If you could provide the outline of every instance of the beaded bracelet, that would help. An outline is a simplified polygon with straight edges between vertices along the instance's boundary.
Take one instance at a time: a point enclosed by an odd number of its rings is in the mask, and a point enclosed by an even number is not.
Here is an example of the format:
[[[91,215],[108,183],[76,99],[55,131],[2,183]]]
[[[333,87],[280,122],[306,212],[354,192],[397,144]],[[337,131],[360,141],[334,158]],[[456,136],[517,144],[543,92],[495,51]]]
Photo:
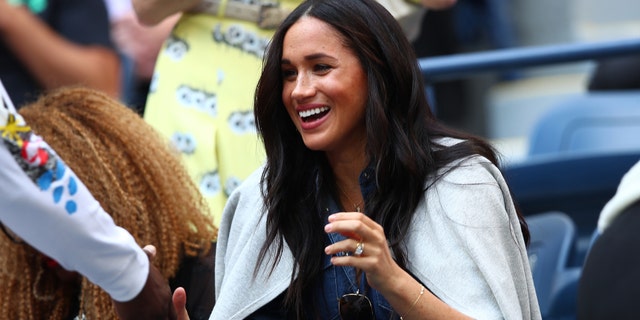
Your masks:
[[[410,313],[417,303],[424,293],[425,288],[423,287],[425,286],[421,286],[421,288],[420,292],[418,296],[412,304],[408,311],[405,314],[405,316]],[[401,317],[400,315],[400,320],[404,320],[402,315]]]

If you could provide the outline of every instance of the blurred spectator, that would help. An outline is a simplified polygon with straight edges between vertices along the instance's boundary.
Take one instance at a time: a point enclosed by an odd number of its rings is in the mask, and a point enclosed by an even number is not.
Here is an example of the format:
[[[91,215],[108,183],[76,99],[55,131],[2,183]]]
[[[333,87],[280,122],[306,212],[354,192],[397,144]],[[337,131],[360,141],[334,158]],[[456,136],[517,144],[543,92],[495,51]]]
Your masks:
[[[413,43],[418,57],[435,57],[489,49],[503,49],[516,46],[517,42],[515,31],[510,12],[510,2],[505,0],[458,0],[455,5],[446,10],[428,10],[422,23],[421,34]],[[471,115],[469,111],[469,104],[473,104],[478,100],[466,101],[467,94],[460,94],[468,91],[469,79],[454,79],[431,84],[433,96],[430,101],[435,101],[435,112],[438,118],[455,127],[464,128]],[[499,74],[497,80],[513,80],[521,77],[517,71],[507,71]]]
[[[111,24],[111,36],[120,54],[122,62],[122,79],[121,100],[142,115],[145,107],[148,91],[157,57],[163,42],[168,37],[180,14],[176,14],[166,19],[154,26],[146,26],[138,22],[130,0],[105,0]]]
[[[225,14],[219,13],[220,1],[181,0],[133,0],[133,5],[140,21],[153,26],[173,14],[184,12],[159,53],[143,118],[165,136],[169,138],[181,153],[191,176],[208,202],[214,222],[218,225],[220,215],[230,193],[253,171],[261,164],[264,158],[264,151],[257,135],[253,115],[253,96],[261,68],[264,49],[278,24],[301,0],[282,0],[273,5],[274,1],[251,1],[229,0],[225,2]]]
[[[514,25],[511,19],[511,2],[507,0],[461,0],[454,10],[455,16],[456,32],[458,40],[464,50],[469,51],[476,51],[479,49],[505,49],[517,46],[517,42]],[[509,70],[500,73],[498,79],[502,81],[516,80],[520,77],[519,72]]]
[[[37,98],[42,91],[74,84],[80,84],[100,90],[115,97],[119,95],[120,83],[120,65],[119,60],[110,40],[108,17],[103,0],[48,0],[36,1],[14,0],[0,0],[0,76],[16,106],[20,106]]]
[[[640,55],[626,56],[604,59],[599,62],[588,84],[588,91],[617,90],[636,90],[640,89]]]
[[[414,41],[421,32],[421,25],[424,15],[427,10],[441,10],[446,9],[454,5],[458,0],[376,0],[381,4],[392,14],[402,27],[405,34],[410,41]]]
[[[421,32],[416,40],[412,42],[416,55],[421,58],[441,56],[460,53],[462,49],[457,39],[456,28],[454,17],[454,8],[444,10],[431,10],[427,11],[422,22]],[[433,111],[439,119],[455,127],[461,127],[460,120],[466,112],[465,107],[466,105],[465,94],[461,94],[465,88],[463,80],[455,79],[430,84],[432,89],[429,93]]]
[[[516,45],[516,41],[515,32],[510,12],[510,2],[506,0],[460,0],[455,9],[455,15],[456,31],[458,39],[463,46],[472,47],[482,43],[486,43],[490,49],[502,49],[512,47]]]

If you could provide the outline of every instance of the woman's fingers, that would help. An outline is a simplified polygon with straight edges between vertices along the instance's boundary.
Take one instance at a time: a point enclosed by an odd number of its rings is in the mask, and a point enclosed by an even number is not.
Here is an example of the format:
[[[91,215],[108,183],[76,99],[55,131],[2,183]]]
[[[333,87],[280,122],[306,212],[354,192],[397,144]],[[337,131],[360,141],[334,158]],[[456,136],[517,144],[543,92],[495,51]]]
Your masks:
[[[384,253],[386,245],[386,240],[383,230],[379,225],[362,213],[354,212],[343,212],[329,216],[329,223],[325,227],[325,232],[330,233],[339,233],[348,238],[325,247],[325,253],[329,255],[337,255],[340,253],[346,253],[346,255],[341,255],[334,257],[336,263],[350,265],[353,263],[359,264],[356,258],[369,257],[376,257]]]
[[[189,320],[189,316],[186,310],[186,298],[187,300],[185,289],[179,286],[174,292],[172,297],[172,301],[175,309],[177,313],[177,320]]]
[[[364,223],[376,223],[368,217],[363,213],[359,212],[339,212],[333,214],[328,217],[329,222],[331,223],[336,221],[347,220],[356,220],[361,221]]]
[[[329,216],[329,222],[324,229],[326,233],[339,233],[348,238],[356,240],[366,239],[368,241],[381,241],[386,242],[383,229],[381,226],[362,213],[354,212],[341,212]]]
[[[325,253],[329,255],[334,255],[340,253],[347,253],[347,255],[364,256],[365,254],[364,249],[365,251],[365,245],[367,249],[371,249],[370,246],[367,246],[364,241],[360,242],[360,241],[353,239],[350,238],[334,243],[330,245],[325,248]],[[357,249],[359,244],[361,250],[360,254],[356,254]]]
[[[385,287],[390,278],[388,276],[399,269],[392,257],[382,226],[363,214],[358,212],[341,212],[329,216],[329,222],[325,227],[325,232],[330,233],[339,233],[348,238],[325,247],[325,253],[331,256],[331,263],[338,266],[352,266],[363,270],[367,275],[367,279],[370,285],[375,288]]]

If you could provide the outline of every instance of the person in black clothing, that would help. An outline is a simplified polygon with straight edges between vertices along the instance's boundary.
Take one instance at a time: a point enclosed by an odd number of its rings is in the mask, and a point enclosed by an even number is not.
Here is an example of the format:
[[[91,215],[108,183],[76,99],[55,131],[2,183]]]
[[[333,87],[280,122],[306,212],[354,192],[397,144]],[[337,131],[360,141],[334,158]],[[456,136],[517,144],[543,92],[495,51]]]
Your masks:
[[[578,288],[577,313],[577,318],[582,320],[601,319],[638,319],[637,303],[640,296],[640,237],[640,178],[640,161],[624,177],[614,197],[607,203],[602,212],[598,223],[599,233],[588,254],[582,273]]]
[[[604,59],[599,62],[593,74],[589,80],[588,89],[590,91],[623,90],[636,90],[640,89],[640,55],[634,55],[630,56],[626,56]]]

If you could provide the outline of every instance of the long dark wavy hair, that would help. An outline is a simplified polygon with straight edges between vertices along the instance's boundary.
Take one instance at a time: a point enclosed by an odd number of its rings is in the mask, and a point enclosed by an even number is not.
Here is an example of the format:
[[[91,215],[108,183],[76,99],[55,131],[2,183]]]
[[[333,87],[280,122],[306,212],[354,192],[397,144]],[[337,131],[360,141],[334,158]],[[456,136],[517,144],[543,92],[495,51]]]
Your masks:
[[[383,227],[398,264],[405,269],[407,257],[403,244],[414,211],[424,195],[427,179],[434,177],[437,171],[456,160],[473,155],[481,155],[498,166],[496,153],[488,143],[477,137],[450,129],[435,119],[427,102],[422,75],[412,48],[396,21],[383,7],[373,0],[307,0],[296,8],[283,22],[275,33],[265,56],[263,69],[256,91],[254,108],[257,128],[265,145],[267,160],[262,177],[263,193],[267,217],[267,240],[260,255],[260,263],[264,262],[267,250],[273,246],[279,259],[286,243],[296,260],[290,286],[285,296],[285,303],[294,309],[299,317],[302,313],[302,293],[321,273],[324,243],[323,223],[320,214],[320,194],[336,194],[333,174],[323,152],[310,150],[305,145],[286,110],[282,99],[283,83],[281,64],[284,37],[291,26],[303,17],[313,17],[330,25],[340,34],[345,45],[357,55],[367,77],[368,89],[365,116],[367,141],[366,158],[375,170],[375,190],[365,201],[367,214]],[[454,137],[465,141],[449,147],[440,145],[435,141],[441,137]],[[523,218],[519,213],[519,217],[526,244],[530,233]]]

